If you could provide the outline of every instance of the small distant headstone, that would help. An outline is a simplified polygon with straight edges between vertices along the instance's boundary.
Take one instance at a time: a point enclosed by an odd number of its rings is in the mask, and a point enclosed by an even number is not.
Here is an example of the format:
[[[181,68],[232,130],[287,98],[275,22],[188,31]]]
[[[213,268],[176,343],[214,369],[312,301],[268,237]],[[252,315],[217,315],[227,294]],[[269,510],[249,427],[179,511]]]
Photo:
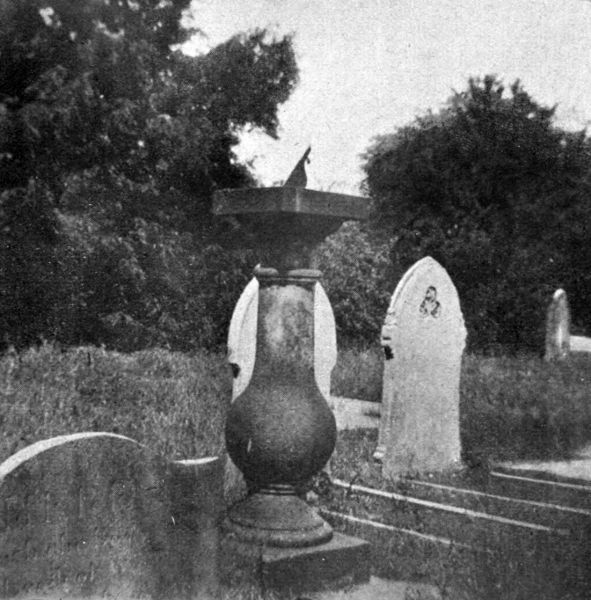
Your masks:
[[[382,462],[384,476],[395,476],[413,472],[439,471],[458,466],[460,462],[459,401],[459,386],[462,354],[465,346],[466,331],[457,292],[446,270],[430,256],[420,260],[406,272],[393,294],[382,331],[382,344],[385,355],[382,404],[378,446],[373,457]]]
[[[171,594],[192,595],[215,587],[215,563],[222,480],[219,460],[215,458],[169,462],[155,456],[134,440],[115,434],[93,432],[61,436],[36,443],[21,450],[0,465],[0,597],[8,597],[29,591],[54,591],[60,594],[138,597],[167,597]]]
[[[545,360],[549,361],[566,359],[570,351],[570,314],[566,292],[562,289],[557,289],[553,295],[552,300],[547,311],[546,329]]]
[[[239,396],[247,386],[252,376],[256,353],[256,340],[258,309],[258,295],[259,285],[257,279],[253,278],[245,288],[235,307],[230,324],[228,338],[228,361],[231,365],[234,375],[232,395],[232,401]],[[314,368],[317,385],[324,396],[328,400],[330,396],[330,386],[331,374],[337,359],[336,328],[334,316],[330,302],[322,286],[315,283],[314,304]]]

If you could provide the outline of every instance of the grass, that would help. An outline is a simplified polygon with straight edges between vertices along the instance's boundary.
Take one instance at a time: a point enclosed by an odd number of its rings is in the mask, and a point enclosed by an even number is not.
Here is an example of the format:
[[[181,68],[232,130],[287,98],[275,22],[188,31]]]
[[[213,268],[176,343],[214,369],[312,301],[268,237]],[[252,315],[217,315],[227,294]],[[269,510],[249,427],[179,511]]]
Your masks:
[[[122,354],[92,347],[84,347],[62,350],[49,344],[16,355],[8,353],[0,358],[0,461],[27,445],[44,438],[80,431],[110,431],[124,434],[150,446],[157,452],[172,459],[196,457],[220,452],[223,448],[222,430],[224,417],[231,393],[231,376],[223,355],[203,352],[187,355],[157,349],[129,354]],[[591,356],[575,355],[564,363],[547,363],[536,357],[488,358],[466,355],[463,361],[461,377],[461,427],[464,456],[469,465],[481,465],[493,460],[549,458],[568,457],[578,448],[591,441]],[[343,350],[333,376],[332,394],[375,401],[381,400],[382,357],[381,348],[370,350]]]
[[[585,444],[591,442],[591,355],[575,354],[568,361],[548,363],[535,356],[507,357],[486,357],[464,355],[460,381],[460,405],[462,442],[465,460],[471,465],[479,465],[494,460],[567,458]],[[333,377],[332,394],[376,402],[381,402],[383,357],[380,348],[369,350],[346,350],[340,353]]]
[[[453,542],[447,545],[433,543],[429,539],[371,528],[358,523],[343,523],[333,522],[344,533],[370,541],[372,566],[374,575],[388,579],[429,583],[437,588],[443,600],[588,600],[588,569],[584,560],[585,546],[559,544],[555,545],[530,543],[522,538],[495,539],[494,533],[480,539],[482,548],[469,548]],[[351,511],[350,503],[343,503],[342,509]],[[420,531],[420,522],[415,527]]]
[[[465,357],[463,362],[460,393],[460,404],[462,443],[467,464],[476,465],[493,460],[570,458],[575,451],[591,441],[591,355],[572,355],[568,361],[548,363],[537,357],[497,358]]]
[[[475,529],[476,524],[469,516],[461,519],[419,507],[410,503],[388,501],[331,486],[316,487],[320,506],[324,509],[421,533],[439,535],[450,540],[449,546],[400,530],[395,533],[344,520],[330,519],[339,531],[370,541],[374,574],[389,579],[429,582],[440,590],[442,598],[472,600],[510,599],[529,600],[587,599],[589,590],[588,547],[591,532],[589,520],[581,520],[578,535],[571,539],[540,537],[489,527]],[[331,477],[355,484],[416,497],[416,491],[404,480],[385,479],[372,457],[377,441],[377,430],[352,430],[341,432],[331,463]],[[469,504],[452,493],[443,498],[430,500],[490,514],[496,514],[513,519],[545,522],[541,514],[525,516],[518,504],[500,513],[489,505],[486,497],[472,497]],[[487,492],[486,473],[480,469],[469,469],[445,474],[423,474],[422,478],[461,488]],[[437,524],[436,532],[432,530],[434,519]]]
[[[64,349],[45,344],[17,355],[8,353],[0,358],[0,463],[21,448],[39,440],[58,435],[82,431],[111,431],[130,436],[171,460],[218,454],[223,450],[223,424],[231,393],[231,376],[223,355],[203,352],[187,355],[158,350],[122,354],[91,347]],[[536,357],[492,358],[465,356],[461,376],[461,427],[465,457],[470,465],[485,465],[489,460],[565,456],[591,440],[591,406],[589,388],[591,357],[575,355],[569,362],[548,364]],[[435,556],[430,564],[441,565],[435,579],[446,589],[458,589],[449,573],[470,578],[470,587],[489,590],[484,597],[520,597],[510,586],[526,549],[515,547],[505,579],[499,573],[500,556],[481,557],[467,569],[451,549],[449,555]],[[380,349],[341,352],[333,380],[333,394],[377,401],[381,396],[382,356]],[[357,431],[340,435],[332,464],[333,476],[378,487],[380,483],[371,458],[377,440],[376,431]],[[375,539],[378,570],[382,576],[414,577],[418,574],[403,571],[403,559],[415,550],[390,535],[390,539]],[[543,578],[532,589],[543,589]],[[242,591],[241,597],[250,597],[250,592]]]
[[[183,459],[218,454],[223,450],[223,423],[231,392],[231,378],[223,356],[204,352],[190,356],[159,350],[145,351],[127,355],[92,347],[82,347],[63,351],[51,345],[44,345],[37,348],[32,348],[18,355],[5,354],[0,361],[0,462],[22,448],[39,440],[63,434],[85,431],[107,431],[129,436],[170,459]]]
[[[357,349],[347,349],[339,350],[337,363],[332,374],[331,393],[335,396],[345,397],[377,402],[381,402],[382,388],[383,354],[381,348],[369,349],[361,348]]]
[[[484,490],[486,466],[497,460],[567,458],[591,441],[591,355],[573,355],[565,362],[547,363],[537,356],[503,357],[483,357],[466,355],[463,360],[460,383],[461,434],[464,460],[470,468],[460,472],[441,475],[435,478],[446,484]],[[382,531],[348,523],[338,526],[344,532],[362,537],[372,543],[372,559],[376,574],[388,578],[430,582],[436,585],[444,598],[474,600],[588,598],[589,588],[588,567],[586,563],[588,536],[578,543],[559,543],[539,542],[516,537],[501,539],[492,531],[478,540],[481,549],[462,548],[457,543],[444,547],[413,536]],[[375,488],[401,492],[400,482],[385,481],[372,458],[377,442],[377,430],[341,431],[331,463],[331,476]],[[333,381],[333,393],[376,402],[381,400],[381,371],[383,360],[379,349],[359,353],[359,362],[354,351],[341,353]],[[346,498],[322,500],[329,509],[363,518],[375,518],[395,525],[405,518],[366,499]],[[416,530],[421,531],[424,526],[419,515],[414,515]],[[480,510],[489,512],[483,505]]]

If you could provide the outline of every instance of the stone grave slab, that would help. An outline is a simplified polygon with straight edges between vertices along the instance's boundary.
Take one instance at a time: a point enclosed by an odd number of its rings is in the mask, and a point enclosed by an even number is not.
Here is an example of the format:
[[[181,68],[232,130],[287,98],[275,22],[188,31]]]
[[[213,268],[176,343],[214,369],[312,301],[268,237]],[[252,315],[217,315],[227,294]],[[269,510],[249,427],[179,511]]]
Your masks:
[[[382,331],[382,344],[385,354],[382,404],[378,445],[374,457],[381,462],[384,476],[396,476],[415,472],[436,471],[456,468],[460,462],[459,401],[459,386],[462,354],[465,346],[466,331],[456,288],[445,269],[431,257],[425,257],[413,265],[402,278],[393,294]]]
[[[331,403],[337,424],[337,430],[341,431],[349,429],[375,429],[379,427],[380,419],[380,404],[376,402],[333,396],[331,399]]]
[[[570,348],[570,352],[575,353],[591,353],[591,338],[585,336],[581,336],[569,335]]]
[[[0,597],[9,597],[28,592],[52,592],[69,595],[115,595],[129,597],[162,597],[174,594],[206,595],[216,587],[217,522],[221,503],[222,475],[218,459],[212,458],[175,462],[164,461],[133,440],[116,434],[91,432],[55,437],[26,447],[0,464]]]

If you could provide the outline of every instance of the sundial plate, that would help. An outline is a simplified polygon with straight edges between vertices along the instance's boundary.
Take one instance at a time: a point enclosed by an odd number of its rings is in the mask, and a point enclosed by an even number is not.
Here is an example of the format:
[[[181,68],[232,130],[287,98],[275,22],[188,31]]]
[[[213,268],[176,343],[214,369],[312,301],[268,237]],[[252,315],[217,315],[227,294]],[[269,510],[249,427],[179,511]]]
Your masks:
[[[345,220],[366,220],[369,215],[369,203],[367,198],[350,195],[293,187],[268,187],[264,188],[230,189],[217,191],[214,195],[213,211],[214,215],[274,214],[314,215]]]

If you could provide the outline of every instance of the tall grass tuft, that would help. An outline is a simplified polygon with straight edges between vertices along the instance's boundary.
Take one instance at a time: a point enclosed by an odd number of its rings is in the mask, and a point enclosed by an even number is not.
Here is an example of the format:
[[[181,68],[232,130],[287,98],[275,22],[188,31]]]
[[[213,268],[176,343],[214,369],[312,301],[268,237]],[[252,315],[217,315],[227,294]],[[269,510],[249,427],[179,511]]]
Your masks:
[[[223,448],[223,423],[231,392],[231,378],[222,355],[203,352],[187,355],[156,349],[129,354],[123,354],[94,347],[82,347],[65,350],[47,344],[18,354],[8,352],[0,360],[0,461],[31,443],[54,436],[83,431],[108,431],[128,436],[148,446],[156,452],[171,459],[192,458],[220,453]]]
[[[572,354],[567,361],[548,363],[537,356],[501,357],[485,357],[466,354],[463,359],[460,383],[460,405],[462,444],[467,464],[480,464],[491,460],[566,458],[572,456],[575,451],[591,441],[591,355]],[[337,365],[333,373],[332,390],[334,395],[380,402],[382,393],[383,356],[379,347],[366,350],[351,349],[340,352]]]
[[[591,355],[574,354],[566,361],[549,363],[533,356],[486,358],[468,355],[464,357],[461,382],[460,409],[464,451],[468,460],[473,461],[525,458],[539,459],[568,458],[577,450],[591,442]]]
[[[332,395],[376,402],[380,402],[382,393],[383,351],[378,347],[373,348],[351,348],[339,350],[337,363],[332,373],[331,388]]]
[[[231,393],[231,377],[222,354],[201,351],[188,355],[159,349],[123,354],[94,347],[81,347],[64,350],[47,344],[20,353],[6,353],[0,359],[0,461],[37,440],[63,434],[84,431],[108,431],[121,433],[148,445],[155,451],[170,458],[188,458],[220,453],[223,449],[223,424]],[[460,403],[462,443],[467,464],[480,464],[496,460],[570,457],[577,449],[591,442],[591,355],[574,355],[566,362],[548,363],[534,356],[492,358],[465,354],[461,372]],[[383,359],[380,347],[367,350],[351,349],[340,352],[332,387],[334,395],[377,401],[381,399]]]

